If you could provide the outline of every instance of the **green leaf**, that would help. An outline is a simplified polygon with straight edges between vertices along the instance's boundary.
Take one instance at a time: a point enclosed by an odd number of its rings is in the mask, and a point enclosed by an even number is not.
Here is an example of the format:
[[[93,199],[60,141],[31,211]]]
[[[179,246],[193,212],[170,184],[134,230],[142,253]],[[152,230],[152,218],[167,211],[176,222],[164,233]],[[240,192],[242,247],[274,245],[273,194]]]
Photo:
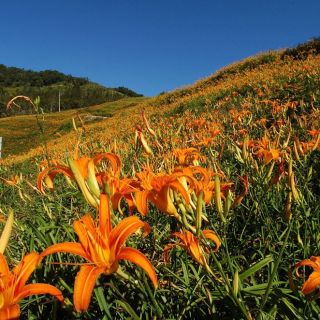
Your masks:
[[[140,320],[140,318],[135,312],[129,304],[123,301],[119,300],[115,300],[115,302],[119,305],[131,316],[133,320]]]
[[[267,256],[267,257],[255,264],[245,271],[239,275],[239,278],[241,281],[245,279],[254,274],[265,266],[269,264],[269,263],[273,261],[273,257],[271,256]]]
[[[249,294],[256,295],[260,295],[264,294],[266,289],[268,285],[268,283],[261,283],[263,284],[259,284],[248,287],[242,289],[242,291],[247,293]],[[286,285],[287,283],[283,281],[272,282],[272,286]],[[290,288],[289,290],[288,288],[288,293],[291,292]],[[285,290],[281,290],[282,292]]]
[[[180,259],[182,267],[183,273],[183,275],[185,282],[189,288],[190,282],[188,271],[186,265],[182,259]]]

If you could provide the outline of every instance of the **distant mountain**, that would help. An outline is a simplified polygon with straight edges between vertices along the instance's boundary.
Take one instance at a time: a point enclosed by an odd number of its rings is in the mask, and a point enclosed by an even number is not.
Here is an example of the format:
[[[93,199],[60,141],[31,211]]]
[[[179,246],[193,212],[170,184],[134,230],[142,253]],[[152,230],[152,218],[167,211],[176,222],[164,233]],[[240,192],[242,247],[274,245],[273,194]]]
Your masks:
[[[42,110],[49,112],[58,111],[59,107],[59,96],[60,98],[60,109],[63,110],[84,107],[109,101],[113,101],[128,97],[136,97],[143,96],[130,89],[124,87],[112,88],[108,88],[90,81],[86,78],[80,77],[75,77],[53,70],[47,70],[38,72],[14,67],[10,67],[0,64],[0,117],[15,114],[30,113],[30,107],[21,102],[21,109],[17,108],[9,112],[5,109],[7,103],[13,96],[22,95],[28,96],[33,99],[40,95]]]

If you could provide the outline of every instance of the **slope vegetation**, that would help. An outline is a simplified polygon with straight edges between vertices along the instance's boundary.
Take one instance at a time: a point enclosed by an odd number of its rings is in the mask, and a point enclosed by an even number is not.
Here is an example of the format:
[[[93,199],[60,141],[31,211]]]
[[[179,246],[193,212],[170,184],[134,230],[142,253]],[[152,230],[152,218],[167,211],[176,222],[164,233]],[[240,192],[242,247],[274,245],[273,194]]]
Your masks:
[[[7,314],[12,304],[18,310],[21,303],[22,316],[34,319],[58,318],[67,319],[244,319],[319,319],[320,215],[320,67],[319,42],[314,41],[293,49],[263,54],[232,65],[191,86],[149,99],[133,98],[91,107],[78,113],[48,114],[7,119],[1,123],[9,137],[34,120],[34,132],[41,132],[42,140],[36,140],[36,134],[17,146],[17,139],[12,140],[11,147],[17,154],[4,159],[0,166],[0,220],[9,221],[0,240],[2,248],[6,246],[12,218],[8,213],[12,209],[15,215],[14,230],[1,261],[13,266],[23,261],[10,275],[4,266],[4,282],[0,314]],[[23,270],[24,254],[31,251],[42,252],[43,261],[29,281],[36,290],[27,290],[31,286],[26,284],[24,294],[14,291],[17,271]],[[45,304],[36,299],[19,301],[27,294],[45,291],[35,283],[50,283],[58,288],[54,290],[56,298],[64,295],[66,303],[62,305],[49,298]],[[32,150],[22,152],[22,147],[33,140]],[[23,280],[15,288],[23,287],[27,277]],[[145,232],[137,232],[142,226]]]
[[[129,97],[136,97],[143,96],[125,87],[112,88],[108,88],[90,81],[86,78],[74,77],[70,75],[66,75],[60,72],[52,70],[39,71],[39,72],[13,67],[7,67],[4,65],[0,64],[0,117],[18,114],[27,114],[31,111],[27,104],[22,101],[21,108],[10,112],[6,108],[7,102],[13,97],[19,95],[24,95],[34,99],[40,95],[42,103],[41,106],[44,111],[52,112],[60,110],[74,109],[109,101],[115,101],[122,98]]]
[[[166,119],[174,119],[178,123],[178,119],[195,118],[204,113],[213,115],[217,120],[227,115],[228,122],[238,118],[245,119],[244,115],[250,113],[252,108],[257,111],[257,115],[265,118],[269,127],[283,115],[273,111],[278,108],[294,117],[298,113],[307,113],[320,102],[320,41],[315,40],[298,47],[277,52],[268,52],[233,64],[204,79],[199,81],[193,85],[149,99],[137,98],[132,98],[81,109],[77,113],[70,111],[58,114],[45,114],[39,117],[43,123],[45,134],[44,139],[53,154],[66,150],[73,145],[76,134],[72,128],[72,119],[78,114],[85,116],[89,114],[107,116],[98,118],[94,122],[86,121],[86,133],[83,137],[83,143],[96,140],[104,142],[130,135],[133,140],[135,124],[142,124],[141,111],[145,110],[157,127],[174,125]],[[39,155],[43,152],[43,148],[32,149],[40,146],[42,142],[38,133],[37,122],[34,115],[0,119],[0,136],[4,136],[4,156],[21,154],[19,159],[26,159],[31,156]],[[287,108],[291,104],[297,108]]]

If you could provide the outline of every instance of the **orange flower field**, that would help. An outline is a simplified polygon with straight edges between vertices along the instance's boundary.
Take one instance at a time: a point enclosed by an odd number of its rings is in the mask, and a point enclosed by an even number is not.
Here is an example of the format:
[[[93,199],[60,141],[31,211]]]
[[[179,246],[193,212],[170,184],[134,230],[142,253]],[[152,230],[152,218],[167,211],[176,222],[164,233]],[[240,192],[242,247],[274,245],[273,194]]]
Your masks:
[[[92,123],[85,122],[81,110],[76,114],[67,113],[71,129],[57,137],[49,127],[51,116],[41,113],[41,98],[34,101],[23,95],[8,102],[8,108],[14,108],[14,102],[21,98],[30,103],[35,114],[28,116],[39,128],[42,139],[24,153],[14,152],[0,161],[0,320],[19,319],[308,319],[318,319],[320,310],[320,44],[316,43],[293,49],[262,54],[229,66],[193,85],[154,97],[133,102],[106,119]],[[23,118],[12,117],[0,120],[0,126],[12,120],[12,129]],[[0,136],[7,134],[7,129],[0,129]]]

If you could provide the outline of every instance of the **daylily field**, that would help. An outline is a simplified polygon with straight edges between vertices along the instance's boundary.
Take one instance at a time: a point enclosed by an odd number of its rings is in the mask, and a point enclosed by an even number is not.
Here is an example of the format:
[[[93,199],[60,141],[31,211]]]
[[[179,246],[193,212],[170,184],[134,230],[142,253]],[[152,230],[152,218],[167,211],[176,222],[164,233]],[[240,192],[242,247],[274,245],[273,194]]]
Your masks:
[[[107,119],[91,123],[85,121],[81,110],[77,113],[66,112],[63,121],[70,123],[69,130],[53,134],[53,117],[41,112],[41,100],[20,96],[8,102],[8,109],[15,108],[21,99],[28,102],[34,115],[0,119],[0,135],[18,134],[19,120],[29,122],[39,134],[37,139],[28,138],[32,148],[23,152],[11,141],[11,155],[0,160],[0,319],[282,319],[320,319],[320,109],[320,44],[316,42],[295,49],[261,54],[225,68],[213,75],[190,86],[147,99],[136,98],[117,106],[118,110]],[[100,105],[100,112],[108,106]]]

